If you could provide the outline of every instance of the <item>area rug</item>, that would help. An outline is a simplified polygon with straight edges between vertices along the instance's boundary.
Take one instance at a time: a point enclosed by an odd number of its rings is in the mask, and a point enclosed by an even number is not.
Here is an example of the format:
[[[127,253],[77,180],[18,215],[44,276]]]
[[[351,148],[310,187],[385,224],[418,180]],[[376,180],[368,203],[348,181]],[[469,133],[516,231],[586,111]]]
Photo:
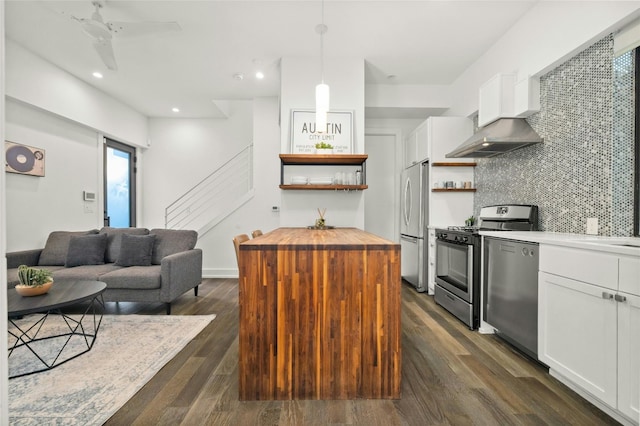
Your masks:
[[[101,425],[121,407],[201,331],[214,319],[215,315],[197,316],[157,315],[104,315],[95,343],[90,351],[51,370],[9,380],[9,420],[11,425]],[[10,374],[14,374],[22,359],[26,363],[34,362],[28,351],[12,354],[9,358]],[[46,321],[44,327],[57,327],[54,321]],[[33,318],[27,317],[20,323],[33,322]]]

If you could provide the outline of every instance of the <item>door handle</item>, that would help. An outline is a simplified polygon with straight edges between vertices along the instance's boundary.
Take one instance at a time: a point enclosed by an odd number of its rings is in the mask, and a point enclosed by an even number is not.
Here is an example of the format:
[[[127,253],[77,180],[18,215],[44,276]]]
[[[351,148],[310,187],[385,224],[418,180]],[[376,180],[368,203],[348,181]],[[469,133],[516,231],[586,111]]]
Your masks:
[[[625,302],[627,300],[626,297],[627,296],[621,296],[623,295],[616,294],[614,297],[617,302]]]
[[[417,243],[418,242],[418,238],[414,237],[407,236],[403,235],[402,237],[401,235],[401,240],[413,243]]]
[[[405,224],[409,226],[409,222],[411,215],[412,207],[411,180],[407,179],[405,187]]]
[[[614,297],[614,295],[610,293],[606,292],[602,292],[602,298],[605,299],[613,299]]]

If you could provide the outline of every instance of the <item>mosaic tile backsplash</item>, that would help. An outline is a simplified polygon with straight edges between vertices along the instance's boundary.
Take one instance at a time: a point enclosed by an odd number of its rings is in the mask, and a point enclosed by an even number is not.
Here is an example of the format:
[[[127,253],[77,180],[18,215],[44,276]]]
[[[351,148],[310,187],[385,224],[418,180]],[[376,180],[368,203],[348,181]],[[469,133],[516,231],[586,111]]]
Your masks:
[[[501,203],[534,204],[539,206],[539,228],[545,231],[586,233],[586,218],[598,218],[600,235],[613,236],[629,236],[633,234],[633,87],[631,56],[623,63],[616,62],[615,72],[613,62],[613,38],[608,36],[545,75],[541,79],[541,110],[526,120],[544,139],[544,143],[523,148],[494,158],[478,159],[475,174],[477,190],[474,197],[474,209],[477,215],[482,206]]]

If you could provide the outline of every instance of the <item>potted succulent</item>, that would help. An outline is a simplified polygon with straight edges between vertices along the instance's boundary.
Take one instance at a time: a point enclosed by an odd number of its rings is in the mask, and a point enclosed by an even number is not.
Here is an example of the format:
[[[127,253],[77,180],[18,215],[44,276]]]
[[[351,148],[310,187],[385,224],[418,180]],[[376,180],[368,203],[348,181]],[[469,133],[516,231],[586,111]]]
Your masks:
[[[324,142],[317,142],[315,146],[316,150],[316,154],[332,154],[333,152],[333,147],[331,144]]]
[[[36,268],[25,265],[20,265],[18,268],[18,276],[20,283],[15,288],[18,293],[24,296],[34,296],[47,293],[52,285],[53,283],[53,279],[49,270]]]

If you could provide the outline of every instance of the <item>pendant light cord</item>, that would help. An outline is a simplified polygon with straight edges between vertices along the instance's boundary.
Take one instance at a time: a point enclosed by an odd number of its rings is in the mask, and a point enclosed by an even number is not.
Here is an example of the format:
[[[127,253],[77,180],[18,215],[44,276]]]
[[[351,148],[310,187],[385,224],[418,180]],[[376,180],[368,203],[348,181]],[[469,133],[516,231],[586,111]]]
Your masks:
[[[321,18],[320,37],[321,59],[321,81],[324,85],[324,43],[323,45],[324,33],[326,32],[326,28],[324,22],[324,0],[322,0],[321,3]]]

